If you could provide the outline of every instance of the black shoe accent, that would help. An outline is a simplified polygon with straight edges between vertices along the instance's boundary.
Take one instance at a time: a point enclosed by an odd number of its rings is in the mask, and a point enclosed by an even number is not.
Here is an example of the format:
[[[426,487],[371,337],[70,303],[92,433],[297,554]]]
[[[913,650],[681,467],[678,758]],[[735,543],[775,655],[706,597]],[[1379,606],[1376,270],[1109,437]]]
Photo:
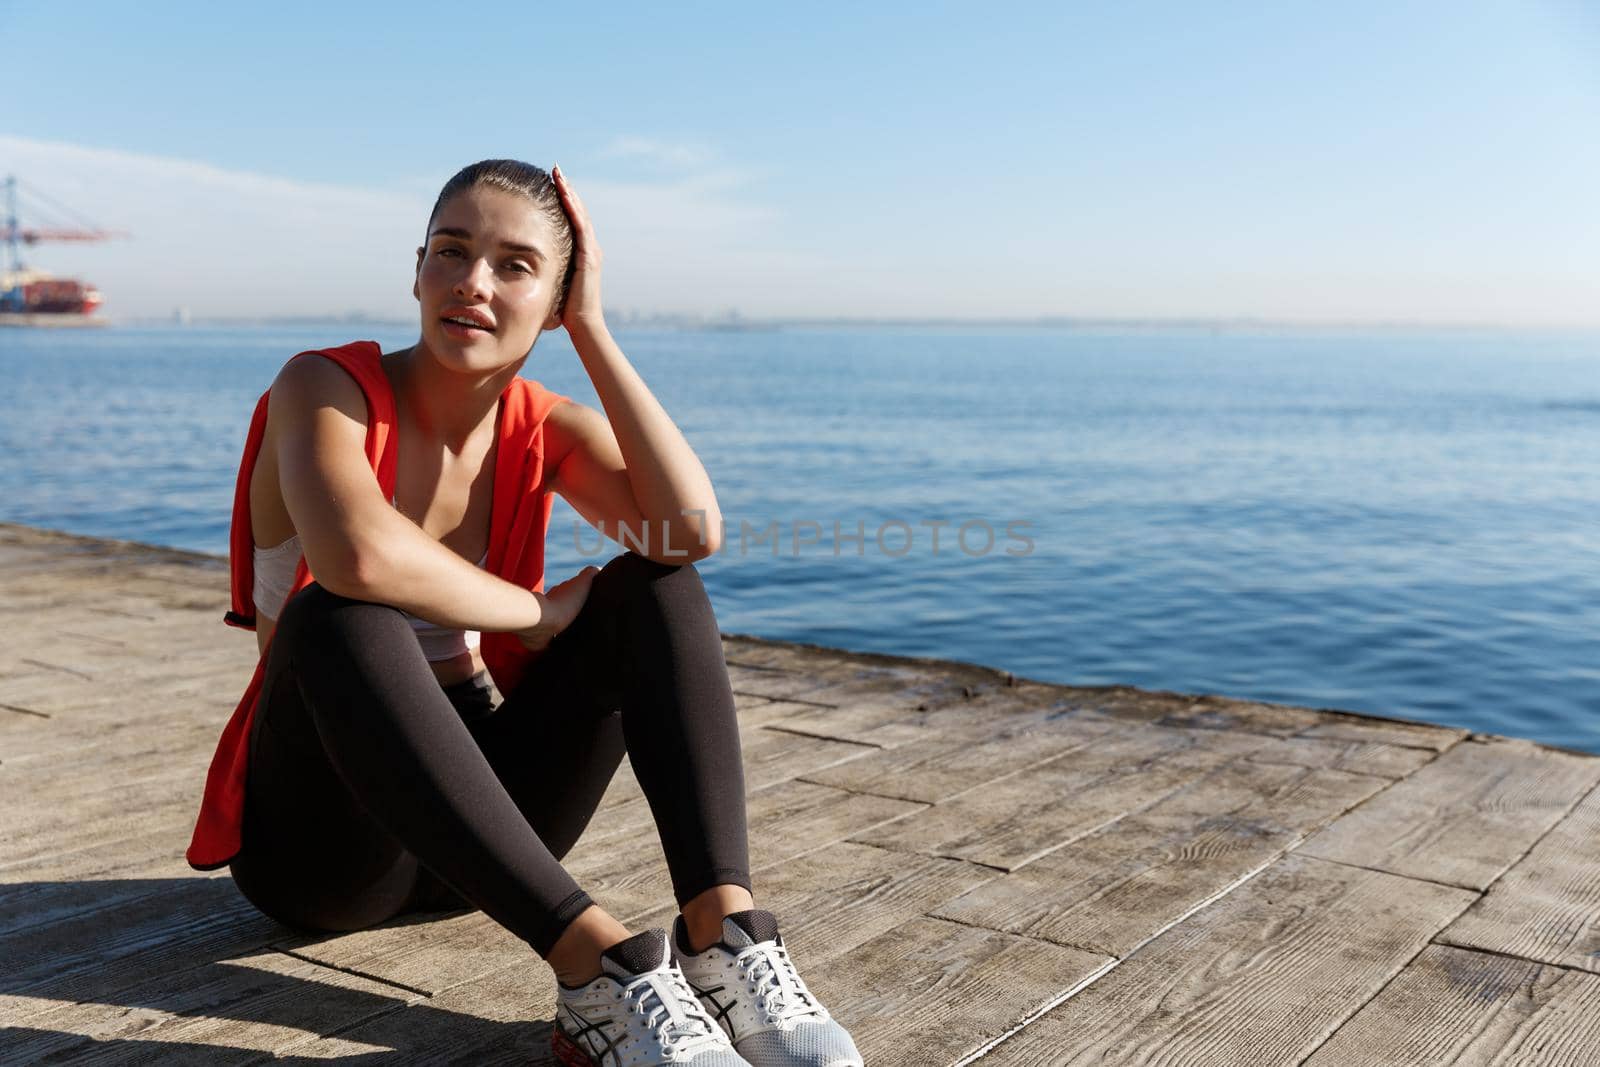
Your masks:
[[[635,935],[605,950],[602,955],[624,968],[631,974],[638,974],[657,969],[670,957],[663,931],[651,929]]]
[[[730,1011],[739,1003],[738,998],[724,985],[718,985],[707,988],[702,988],[691,983],[691,987],[717,1023],[731,1039],[735,1039],[732,1022],[729,1016]]]
[[[778,929],[775,916],[769,911],[756,909],[734,913],[726,917],[737,925],[756,943],[776,940],[778,936]]]
[[[581,1042],[581,1047],[591,1055],[598,1055],[602,1063],[606,1056],[615,1056],[616,1045],[604,1027],[616,1021],[603,1019],[598,1022],[591,1022],[568,1005],[565,1010],[582,1025],[577,1032],[568,1032],[567,1036],[576,1044]]]

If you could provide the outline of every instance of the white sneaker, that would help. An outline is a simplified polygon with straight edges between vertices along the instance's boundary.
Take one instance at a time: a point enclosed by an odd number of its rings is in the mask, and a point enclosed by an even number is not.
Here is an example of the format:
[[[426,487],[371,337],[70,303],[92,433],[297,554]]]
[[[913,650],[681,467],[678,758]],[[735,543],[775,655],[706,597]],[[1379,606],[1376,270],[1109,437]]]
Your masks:
[[[734,914],[724,919],[722,940],[699,953],[692,952],[681,915],[675,924],[672,952],[701,1002],[727,1033],[738,1053],[756,1067],[862,1067],[863,1061],[849,1034],[807,988],[790,960],[772,913],[758,909]]]
[[[637,934],[602,953],[602,975],[576,990],[560,984],[552,1047],[557,1058],[567,1067],[640,1067],[662,1065],[690,1067],[748,1067],[698,1001],[669,952],[665,930],[654,929]]]

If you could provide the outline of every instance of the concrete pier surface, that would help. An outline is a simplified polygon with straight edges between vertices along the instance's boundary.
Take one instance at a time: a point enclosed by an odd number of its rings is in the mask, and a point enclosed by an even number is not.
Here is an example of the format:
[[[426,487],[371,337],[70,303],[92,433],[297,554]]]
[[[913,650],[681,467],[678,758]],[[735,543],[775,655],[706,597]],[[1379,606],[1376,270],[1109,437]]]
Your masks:
[[[727,635],[724,654],[741,713],[757,903],[776,911],[803,975],[851,1029],[871,1065],[1247,1065],[1600,1064],[1600,757],[1438,726],[1203,696],[1038,684],[972,665],[874,655]],[[226,870],[199,875],[182,860],[211,750],[255,663],[253,637],[225,627],[227,565],[215,557],[0,524],[0,1062],[246,1063],[278,1058],[381,1062],[548,1064],[554,979],[528,948],[479,912],[455,912],[344,935],[304,934],[260,915],[238,894]],[[669,921],[672,894],[648,809],[626,765],[567,866],[601,904],[635,927]]]

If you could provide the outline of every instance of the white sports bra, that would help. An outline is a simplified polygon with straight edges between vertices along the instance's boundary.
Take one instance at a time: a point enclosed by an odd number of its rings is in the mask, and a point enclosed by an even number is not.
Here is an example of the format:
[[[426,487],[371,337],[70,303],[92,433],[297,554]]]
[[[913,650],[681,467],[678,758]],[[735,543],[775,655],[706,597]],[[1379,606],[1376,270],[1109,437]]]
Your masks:
[[[277,619],[289,594],[301,552],[300,538],[296,534],[279,544],[269,548],[255,547],[253,551],[254,579],[252,597],[257,613]],[[427,660],[433,662],[451,659],[480,646],[480,632],[442,627],[403,612],[415,632]],[[487,563],[487,551],[477,565],[482,568]],[[265,605],[274,605],[276,609],[269,613],[263,609]]]

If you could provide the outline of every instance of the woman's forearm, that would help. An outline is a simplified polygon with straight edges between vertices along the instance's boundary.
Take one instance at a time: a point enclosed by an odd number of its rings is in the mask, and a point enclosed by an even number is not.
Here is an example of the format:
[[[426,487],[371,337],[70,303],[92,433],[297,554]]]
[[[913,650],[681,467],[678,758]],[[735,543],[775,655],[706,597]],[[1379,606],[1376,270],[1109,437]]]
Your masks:
[[[639,534],[665,533],[664,542],[673,548],[720,545],[722,519],[710,478],[696,454],[602,323],[568,327],[573,344],[589,375],[615,435],[624,460],[633,497],[648,527]]]
[[[467,561],[398,513],[392,511],[381,520],[368,524],[356,538],[353,565],[339,583],[345,588],[327,587],[342,595],[391,605],[437,625],[491,632],[511,632],[537,625],[544,613],[543,595],[523,589]]]

